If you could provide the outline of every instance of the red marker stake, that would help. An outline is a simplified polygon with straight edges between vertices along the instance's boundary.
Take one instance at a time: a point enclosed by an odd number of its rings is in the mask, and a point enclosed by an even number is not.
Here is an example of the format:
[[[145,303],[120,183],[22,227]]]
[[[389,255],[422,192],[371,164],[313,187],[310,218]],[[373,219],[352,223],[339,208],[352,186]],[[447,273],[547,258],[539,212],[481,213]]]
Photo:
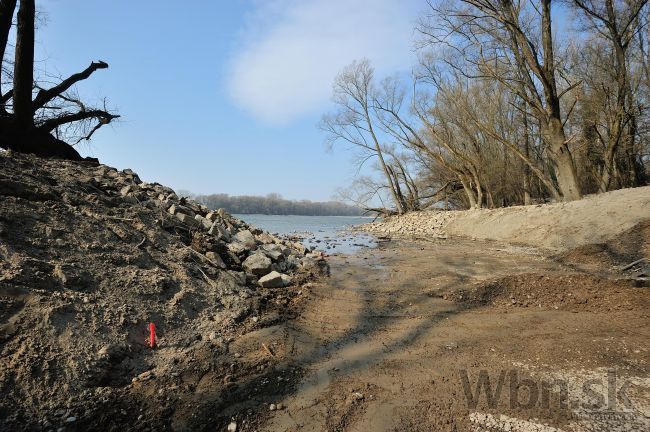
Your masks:
[[[154,348],[155,344],[155,337],[156,339],[155,332],[155,326],[153,322],[150,322],[149,327],[150,334],[149,343],[150,348]]]

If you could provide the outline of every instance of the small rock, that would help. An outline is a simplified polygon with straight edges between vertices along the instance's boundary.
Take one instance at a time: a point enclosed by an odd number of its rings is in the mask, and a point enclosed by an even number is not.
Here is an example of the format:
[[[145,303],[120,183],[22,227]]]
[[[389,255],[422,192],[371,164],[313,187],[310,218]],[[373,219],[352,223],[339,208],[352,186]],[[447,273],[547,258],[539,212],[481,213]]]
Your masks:
[[[128,186],[128,185],[121,188],[120,192],[121,196],[125,196],[129,194],[129,193],[133,191],[133,190],[132,186]]]
[[[67,423],[71,423],[76,422],[77,418],[73,416],[71,416],[65,419],[66,424]]]
[[[276,405],[274,404],[270,404],[269,406],[269,410],[271,411],[275,411],[276,409]]]
[[[243,230],[239,232],[234,236],[235,240],[244,244],[248,247],[253,249],[256,245],[256,241],[254,235],[248,230]]]
[[[205,254],[206,258],[210,260],[213,263],[219,268],[224,269],[227,267],[223,260],[222,259],[217,253],[213,252],[210,251]]]
[[[176,213],[176,216],[179,221],[186,225],[190,227],[197,228],[200,226],[200,223],[190,215],[183,213]]]
[[[253,253],[241,264],[246,271],[258,276],[263,276],[267,274],[271,271],[272,262],[270,258],[261,253]]]
[[[284,287],[288,280],[290,284],[290,278],[286,275],[280,273],[276,271],[273,271],[268,274],[260,278],[258,282],[260,286],[264,287],[273,288]]]
[[[280,403],[276,405],[276,409],[278,410],[282,410],[286,407],[281,403]]]
[[[364,395],[363,394],[359,392],[355,392],[354,394],[353,392],[353,398],[356,400],[362,400],[364,399]]]
[[[195,215],[195,220],[201,225],[202,225],[204,229],[209,230],[210,230],[213,224],[212,222],[202,216],[198,214]]]
[[[236,255],[239,255],[249,250],[249,249],[244,243],[236,241],[233,242],[228,244],[227,247],[229,251]]]
[[[237,424],[236,422],[232,422],[228,425],[227,430],[229,432],[236,432],[237,430]]]

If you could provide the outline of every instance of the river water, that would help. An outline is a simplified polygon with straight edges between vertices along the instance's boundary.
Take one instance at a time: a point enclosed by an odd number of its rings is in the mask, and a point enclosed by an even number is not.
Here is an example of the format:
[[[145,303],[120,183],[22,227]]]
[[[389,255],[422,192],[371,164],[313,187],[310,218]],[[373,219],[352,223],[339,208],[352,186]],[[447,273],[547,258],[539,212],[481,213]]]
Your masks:
[[[370,234],[351,231],[347,229],[353,226],[370,222],[374,219],[370,217],[326,216],[269,215],[251,214],[236,214],[235,216],[259,228],[281,236],[299,237],[305,246],[331,254],[351,254],[365,247],[374,247],[376,243],[375,238]]]

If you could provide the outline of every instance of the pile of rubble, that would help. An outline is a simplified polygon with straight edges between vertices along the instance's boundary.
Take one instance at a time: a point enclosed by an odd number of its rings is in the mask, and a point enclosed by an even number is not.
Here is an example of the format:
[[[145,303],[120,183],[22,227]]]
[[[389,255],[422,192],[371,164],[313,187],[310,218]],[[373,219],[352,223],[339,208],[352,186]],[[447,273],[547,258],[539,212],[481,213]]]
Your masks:
[[[136,173],[96,164],[43,159],[0,151],[0,360],[0,430],[88,430],[105,427],[106,421],[117,428],[139,424],[138,429],[168,429],[193,393],[196,379],[209,377],[214,391],[237,379],[237,356],[229,350],[232,342],[247,332],[269,326],[294,315],[289,305],[299,300],[307,281],[327,273],[328,267],[321,254],[308,251],[302,244],[275,237],[219,210],[211,210],[198,203],[178,196],[173,190],[160,184],[142,182]],[[150,348],[149,323],[156,324],[155,349]],[[145,380],[153,395],[144,397],[140,383]],[[131,411],[137,409],[148,414],[140,420]]]
[[[171,222],[160,221],[164,228],[186,229],[194,233],[195,239],[202,234],[193,244],[196,251],[204,255],[205,259],[219,269],[234,269],[233,275],[243,284],[274,288],[291,285],[293,279],[285,273],[299,269],[318,270],[324,261],[321,253],[311,252],[299,242],[280,239],[229,215],[224,209],[210,210],[204,205],[177,195],[172,189],[158,184],[143,183],[131,170],[125,170],[122,176],[115,177],[117,170],[102,166],[96,172],[103,176],[94,178],[100,185],[103,177],[126,179],[127,184],[120,189],[120,193],[126,200],[135,204],[143,204],[151,208],[160,207],[174,217],[183,225],[178,227],[175,220]]]
[[[362,225],[360,225],[357,229],[379,235],[393,235],[416,236],[420,235],[431,236],[442,238],[446,238],[445,225],[456,216],[458,212],[454,212],[437,210],[431,211],[412,212],[402,215],[397,215],[385,218],[381,220]]]

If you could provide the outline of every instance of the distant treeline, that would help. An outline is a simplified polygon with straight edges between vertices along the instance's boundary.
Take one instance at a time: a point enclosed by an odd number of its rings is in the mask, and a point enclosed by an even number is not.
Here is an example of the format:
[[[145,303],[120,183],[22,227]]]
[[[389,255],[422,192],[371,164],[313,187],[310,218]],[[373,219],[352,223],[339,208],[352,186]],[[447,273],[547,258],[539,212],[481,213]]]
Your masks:
[[[256,196],[231,196],[227,194],[213,194],[211,195],[201,195],[193,196],[194,199],[204,204],[212,209],[223,208],[230,213],[235,214],[262,214],[285,215],[330,216],[357,216],[363,214],[363,210],[359,208],[333,201],[327,202],[314,202],[307,200],[294,201],[285,199],[281,196],[277,194],[270,194],[264,197]]]

